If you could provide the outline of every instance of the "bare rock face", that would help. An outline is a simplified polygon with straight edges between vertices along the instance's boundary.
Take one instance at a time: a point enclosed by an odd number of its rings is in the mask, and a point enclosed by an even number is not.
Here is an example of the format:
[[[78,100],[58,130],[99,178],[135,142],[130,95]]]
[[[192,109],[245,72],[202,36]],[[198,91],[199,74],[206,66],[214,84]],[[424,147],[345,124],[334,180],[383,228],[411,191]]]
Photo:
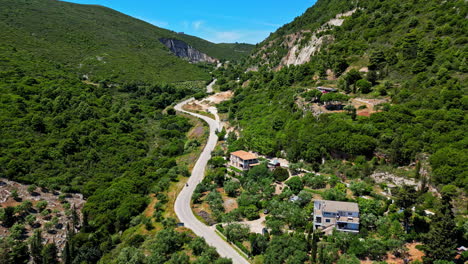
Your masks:
[[[300,65],[309,62],[315,54],[319,52],[321,48],[334,42],[334,36],[325,33],[334,27],[340,27],[344,22],[346,17],[352,16],[351,15],[358,10],[354,9],[345,13],[337,14],[336,17],[330,20],[313,32],[309,30],[305,30],[293,33],[285,36],[280,43],[280,45],[288,50],[287,54],[282,59],[275,69],[278,70],[285,66],[294,65]],[[253,55],[253,57],[259,57],[263,60],[263,64],[268,64],[270,54],[264,52],[273,45],[277,45],[276,40],[272,40],[261,49],[260,51]],[[248,70],[251,71],[256,68],[252,68]]]
[[[201,62],[216,63],[219,61],[216,59],[211,57],[206,54],[201,52],[184,42],[180,40],[175,39],[161,38],[160,41],[162,43],[167,47],[168,47],[173,54],[194,63]]]

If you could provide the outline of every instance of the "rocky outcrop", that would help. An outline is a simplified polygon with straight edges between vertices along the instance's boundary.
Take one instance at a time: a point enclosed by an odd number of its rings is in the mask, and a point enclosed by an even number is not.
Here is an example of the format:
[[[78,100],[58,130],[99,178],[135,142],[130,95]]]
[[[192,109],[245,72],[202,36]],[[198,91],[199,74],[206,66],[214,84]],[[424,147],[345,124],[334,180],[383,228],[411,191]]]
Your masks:
[[[320,49],[323,46],[333,42],[333,36],[329,35],[325,35],[318,37],[317,34],[326,31],[334,27],[338,27],[342,25],[346,17],[350,16],[357,10],[351,10],[351,11],[344,13],[336,15],[336,17],[332,19],[320,27],[317,31],[313,33],[306,45],[299,44],[302,37],[303,39],[307,32],[302,32],[301,36],[299,36],[299,40],[295,44],[291,43],[287,43],[289,50],[288,55],[281,60],[281,65],[298,65],[306,63],[310,61],[312,55],[316,54]]]
[[[305,30],[289,34],[283,37],[278,44],[278,40],[272,40],[267,44],[258,52],[251,57],[260,57],[263,62],[262,64],[267,64],[271,63],[269,60],[271,55],[276,55],[267,53],[267,51],[271,46],[280,45],[288,50],[285,56],[282,57],[280,62],[275,69],[278,70],[285,66],[294,65],[300,65],[309,62],[313,56],[319,52],[321,48],[334,42],[334,38],[332,34],[325,34],[334,27],[340,27],[344,22],[346,17],[350,16],[357,10],[355,9],[345,13],[337,14],[336,17],[331,19],[316,30],[312,32],[309,30]]]
[[[167,47],[168,47],[173,54],[179,57],[195,63],[200,62],[216,63],[219,61],[212,57],[211,57],[206,54],[201,52],[184,42],[180,40],[175,39],[161,38],[160,41],[162,43]]]

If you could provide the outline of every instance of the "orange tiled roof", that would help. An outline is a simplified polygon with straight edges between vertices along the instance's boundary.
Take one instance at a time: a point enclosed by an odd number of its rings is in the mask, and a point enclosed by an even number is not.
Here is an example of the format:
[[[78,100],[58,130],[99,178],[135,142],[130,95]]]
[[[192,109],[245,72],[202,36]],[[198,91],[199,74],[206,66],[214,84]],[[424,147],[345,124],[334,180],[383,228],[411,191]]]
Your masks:
[[[257,155],[256,155],[253,153],[248,152],[244,151],[239,151],[233,152],[230,154],[238,157],[242,159],[242,160],[246,160],[257,159]]]

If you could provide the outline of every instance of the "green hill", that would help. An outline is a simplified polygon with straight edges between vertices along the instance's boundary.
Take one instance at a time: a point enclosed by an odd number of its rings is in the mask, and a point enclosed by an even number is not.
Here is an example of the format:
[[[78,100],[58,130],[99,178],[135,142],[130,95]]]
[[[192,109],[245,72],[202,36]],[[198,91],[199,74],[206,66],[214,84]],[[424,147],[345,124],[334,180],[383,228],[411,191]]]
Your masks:
[[[47,239],[43,240],[52,251],[41,251],[41,241],[28,251],[30,233],[25,229],[54,233],[56,225],[38,228],[28,225],[26,219],[36,219],[39,213],[57,223],[59,218],[76,216],[73,206],[68,203],[65,196],[60,197],[65,210],[23,210],[27,204],[32,209],[30,200],[0,210],[0,224],[12,231],[12,236],[0,237],[0,258],[2,263],[26,263],[32,258],[42,263],[42,257],[50,259],[49,263],[56,263],[55,242],[65,263],[97,263],[102,256],[121,244],[139,245],[145,238],[139,235],[111,241],[111,236],[119,237],[121,233],[136,225],[152,230],[152,224],[138,220],[130,222],[148,206],[150,193],[157,195],[159,208],[166,207],[168,190],[171,183],[188,174],[188,169],[180,157],[196,149],[186,136],[192,125],[187,118],[176,115],[170,105],[188,96],[203,95],[204,86],[194,89],[192,82],[183,85],[160,84],[164,82],[206,80],[210,78],[206,70],[174,56],[158,41],[161,36],[174,36],[172,32],[161,29],[103,7],[78,5],[55,1],[1,1],[0,7],[0,177],[38,186],[49,193],[59,189],[64,193],[81,192],[87,201],[82,211],[84,219],[80,225],[76,220],[70,230],[79,230],[78,235],[73,231],[68,232],[66,245]],[[159,261],[165,262],[185,249],[193,239],[184,232],[174,232],[175,226],[169,220],[150,254]],[[210,255],[210,262],[215,262],[219,256],[202,241],[197,241]],[[162,256],[158,250],[160,244],[175,245]],[[161,214],[156,223],[159,227],[165,219]],[[90,82],[83,80],[83,75],[89,75]]]
[[[174,32],[156,27],[147,23],[101,6],[89,5],[82,5],[50,0],[9,1],[0,0],[0,29],[2,33],[1,45],[13,47],[19,50],[27,50],[45,59],[65,64],[68,69],[81,75],[86,75],[94,82],[109,79],[120,82],[131,81],[162,81],[166,82],[196,80],[207,80],[209,77],[206,71],[172,55],[167,48],[158,41],[159,38],[178,38],[213,57],[220,59],[235,59],[247,54],[250,46],[237,44],[214,44],[195,37],[185,35],[181,36]]]
[[[250,82],[237,90],[235,99],[225,105],[224,111],[229,111],[232,122],[242,127],[242,136],[238,146],[273,155],[285,150],[290,160],[303,160],[318,168],[324,157],[344,157],[351,161],[358,156],[381,158],[393,166],[409,165],[428,156],[432,167],[431,182],[440,188],[449,183],[468,190],[466,138],[468,129],[466,121],[468,106],[467,86],[468,24],[466,19],[468,8],[465,1],[398,1],[394,0],[378,1],[320,1],[291,23],[284,26],[260,44],[244,66],[223,72],[230,73],[227,82],[234,85],[237,78]],[[347,98],[365,100],[382,100],[387,102],[366,111],[351,102],[344,113],[322,114],[311,106],[318,103],[330,104],[334,101],[344,101],[343,107],[348,105]],[[318,86],[335,87],[349,97],[333,99],[331,95],[321,97],[310,90]],[[258,68],[257,72],[241,73],[248,68]],[[378,112],[369,117],[369,110]]]
[[[239,60],[250,55],[255,46],[250,44],[242,43],[223,43],[215,44],[200,38],[184,34],[178,34],[175,38],[183,41],[187,43],[194,47],[200,51],[218,59],[231,61],[234,60]]]

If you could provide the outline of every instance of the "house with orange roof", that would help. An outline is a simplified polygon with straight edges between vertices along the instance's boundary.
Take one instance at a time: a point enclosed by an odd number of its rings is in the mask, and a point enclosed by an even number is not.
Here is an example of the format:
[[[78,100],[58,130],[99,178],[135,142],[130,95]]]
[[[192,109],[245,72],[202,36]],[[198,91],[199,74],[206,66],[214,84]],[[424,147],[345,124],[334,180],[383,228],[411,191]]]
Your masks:
[[[239,170],[246,171],[250,169],[254,166],[260,165],[259,164],[259,163],[257,155],[253,153],[240,150],[241,151],[232,152],[230,156],[229,166],[231,166]]]

